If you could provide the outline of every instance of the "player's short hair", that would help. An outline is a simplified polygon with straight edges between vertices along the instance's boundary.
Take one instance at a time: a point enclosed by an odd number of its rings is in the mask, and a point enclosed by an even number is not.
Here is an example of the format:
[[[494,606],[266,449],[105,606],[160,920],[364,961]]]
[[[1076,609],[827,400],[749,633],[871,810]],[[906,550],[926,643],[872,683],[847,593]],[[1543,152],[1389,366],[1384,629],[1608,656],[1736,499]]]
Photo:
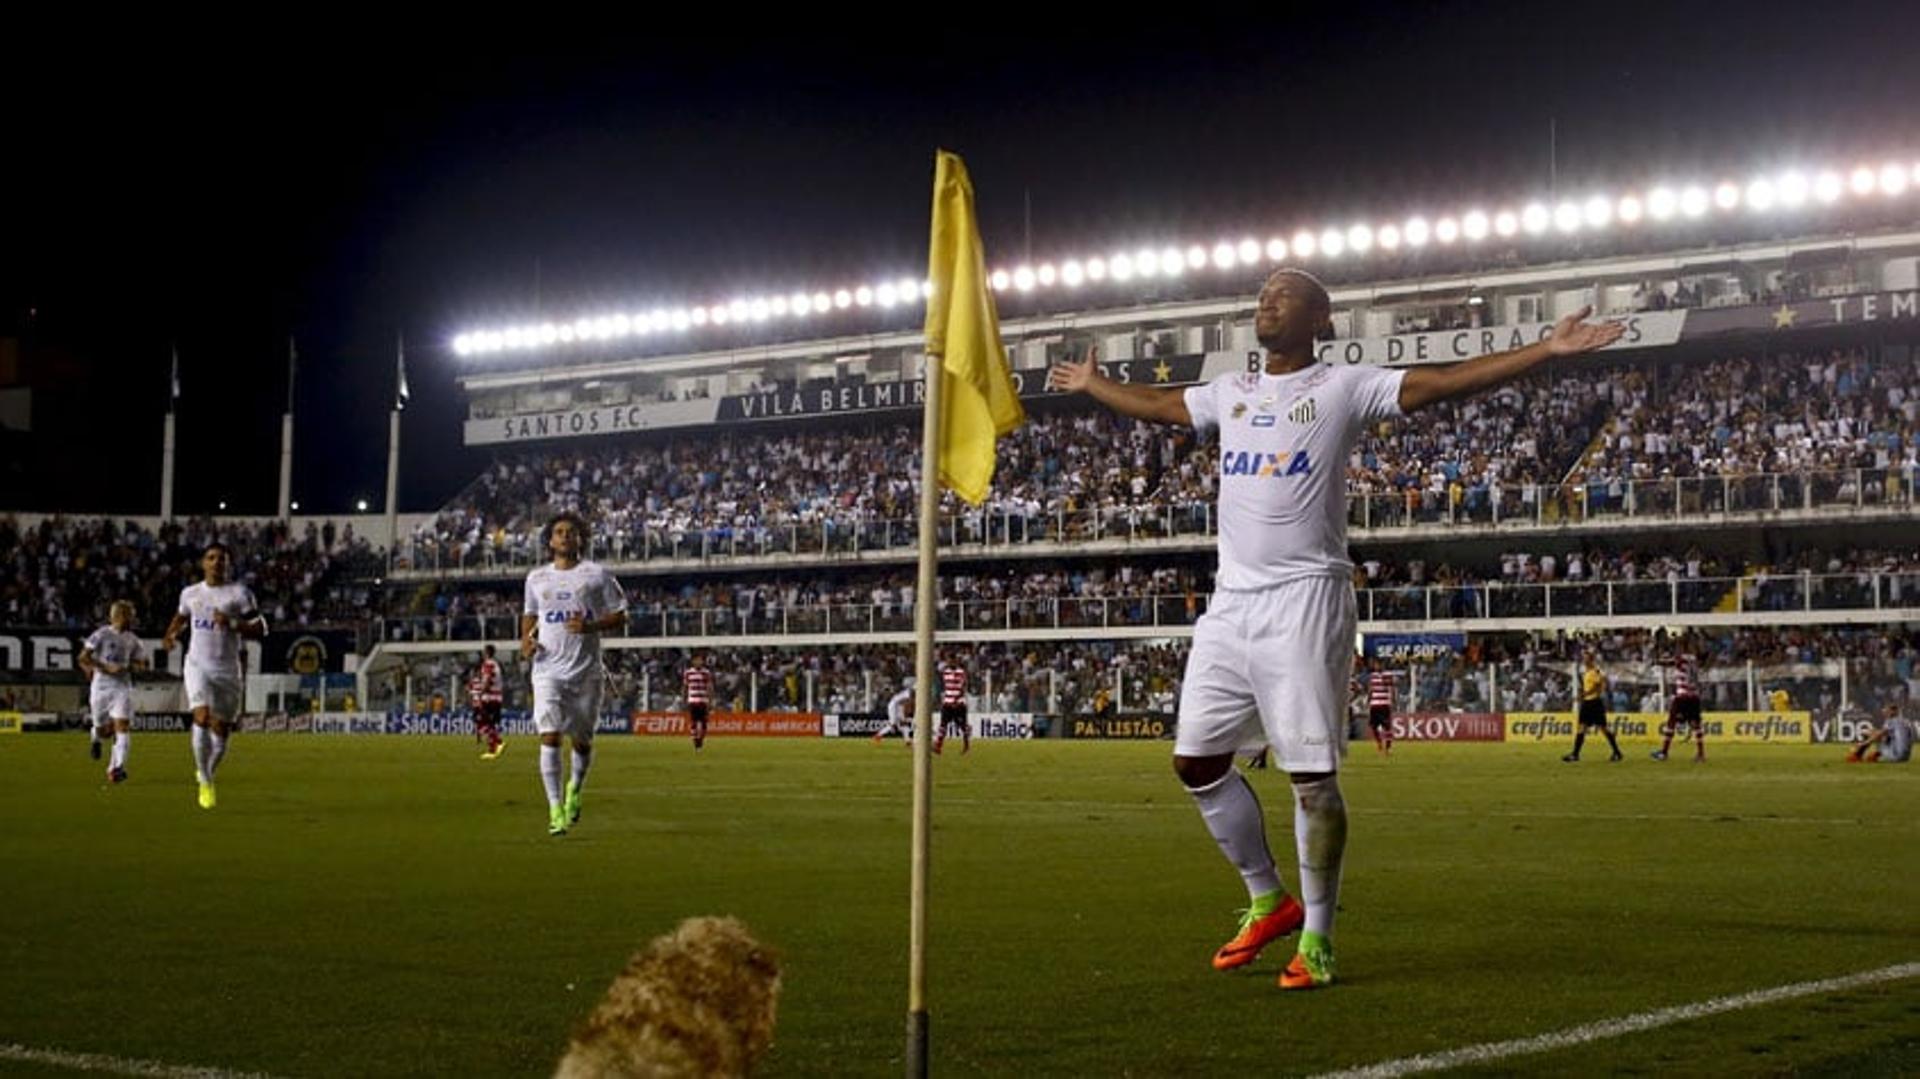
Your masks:
[[[483,653],[486,657],[490,658],[495,655],[495,645],[491,643],[486,643],[483,648]]]
[[[1283,267],[1270,274],[1268,280],[1282,275],[1293,276],[1301,279],[1311,284],[1317,290],[1319,303],[1330,310],[1331,306],[1330,293],[1323,282],[1314,274],[1304,269],[1296,267]]]
[[[111,602],[109,609],[109,617],[122,610],[125,610],[129,619],[133,618],[135,611],[134,605],[130,600],[121,599]]]
[[[554,527],[563,521],[571,523],[577,535],[584,539],[591,534],[591,529],[585,520],[578,514],[572,511],[563,511],[551,517],[546,526],[546,534],[550,541]]]
[[[217,551],[227,554],[230,559],[232,556],[232,551],[227,545],[217,540],[207,543],[203,549],[202,557]]]

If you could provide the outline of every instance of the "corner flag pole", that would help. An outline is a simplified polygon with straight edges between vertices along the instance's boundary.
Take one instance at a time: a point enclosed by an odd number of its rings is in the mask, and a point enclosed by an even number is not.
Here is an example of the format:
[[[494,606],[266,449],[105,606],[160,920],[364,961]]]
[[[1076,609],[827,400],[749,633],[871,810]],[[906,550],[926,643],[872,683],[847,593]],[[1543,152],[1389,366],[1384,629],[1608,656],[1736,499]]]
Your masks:
[[[928,1073],[929,1011],[926,995],[926,971],[931,755],[936,719],[934,712],[938,512],[942,485],[976,507],[987,499],[995,466],[997,439],[1025,421],[999,331],[977,226],[971,182],[959,156],[943,150],[936,153],[927,301],[917,601],[914,748],[914,796],[907,1076],[920,1079]]]
[[[908,1079],[922,1079],[928,1074],[929,1016],[926,989],[926,958],[930,823],[931,744],[935,719],[933,709],[935,622],[937,595],[937,546],[940,485],[938,463],[940,455],[944,358],[928,354],[923,374],[925,391],[919,501],[918,564],[915,615],[916,649],[914,699],[913,799],[910,918],[909,1005],[905,1062]]]

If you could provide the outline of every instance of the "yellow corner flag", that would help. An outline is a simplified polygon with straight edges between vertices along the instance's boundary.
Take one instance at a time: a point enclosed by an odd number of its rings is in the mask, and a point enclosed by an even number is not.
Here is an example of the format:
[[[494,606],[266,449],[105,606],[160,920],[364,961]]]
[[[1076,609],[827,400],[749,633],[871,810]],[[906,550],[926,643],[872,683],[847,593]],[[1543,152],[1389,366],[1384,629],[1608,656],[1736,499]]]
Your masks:
[[[938,479],[973,505],[986,499],[995,467],[995,440],[1024,422],[1025,417],[1008,368],[975,217],[973,191],[964,163],[956,154],[937,151],[929,266],[930,289],[925,326],[927,354],[939,358],[943,377]]]

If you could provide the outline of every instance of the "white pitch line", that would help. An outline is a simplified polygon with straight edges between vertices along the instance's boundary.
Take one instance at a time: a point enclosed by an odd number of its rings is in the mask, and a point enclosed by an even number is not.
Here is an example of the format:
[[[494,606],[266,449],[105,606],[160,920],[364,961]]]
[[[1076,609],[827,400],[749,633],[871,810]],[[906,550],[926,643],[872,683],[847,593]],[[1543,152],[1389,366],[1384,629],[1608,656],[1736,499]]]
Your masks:
[[[1350,809],[1349,813],[1362,815],[1403,816],[1438,816],[1513,819],[1534,819],[1538,818],[1605,821],[1674,821],[1720,823],[1767,823],[1821,825],[1855,825],[1867,823],[1861,818],[1811,818],[1770,815],[1606,813],[1528,810],[1520,811],[1486,811],[1435,809]]]
[[[147,1077],[151,1079],[274,1079],[265,1073],[237,1072],[214,1068],[172,1065],[161,1062],[131,1059],[105,1055],[32,1048],[16,1044],[0,1044],[0,1060],[45,1065],[76,1071]]]
[[[1509,1058],[1557,1050],[1724,1013],[1805,997],[1840,992],[1870,985],[1920,977],[1920,962],[1909,962],[1879,969],[1818,981],[1802,982],[1590,1023],[1534,1037],[1474,1045],[1458,1049],[1397,1059],[1320,1075],[1315,1079],[1384,1079],[1504,1060]]]

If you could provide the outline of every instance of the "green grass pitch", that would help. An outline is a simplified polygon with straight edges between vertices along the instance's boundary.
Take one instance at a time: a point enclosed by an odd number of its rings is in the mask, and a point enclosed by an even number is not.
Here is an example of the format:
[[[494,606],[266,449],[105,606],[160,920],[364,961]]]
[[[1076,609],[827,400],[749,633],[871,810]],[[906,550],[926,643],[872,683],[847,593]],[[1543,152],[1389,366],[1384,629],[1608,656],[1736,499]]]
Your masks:
[[[635,947],[692,914],[735,913],[783,953],[786,981],[768,1076],[898,1076],[905,1014],[910,757],[898,742],[717,739],[697,756],[683,740],[602,738],[578,829],[549,839],[531,739],[518,739],[492,764],[461,738],[239,735],[222,768],[218,809],[197,809],[185,736],[135,734],[129,784],[107,788],[79,736],[9,735],[0,748],[0,1045],[292,1076],[386,1075],[535,1076],[549,1072],[567,1037]],[[993,742],[937,759],[929,965],[935,1074],[1110,1076],[1306,1074],[1549,1032],[1634,1013],[1920,960],[1920,766],[1845,766],[1840,747],[1714,746],[1712,761],[1559,763],[1560,746],[1403,744],[1389,760],[1358,743],[1342,778],[1352,816],[1337,943],[1343,981],[1327,992],[1283,995],[1272,983],[1291,950],[1279,943],[1246,972],[1215,974],[1207,957],[1230,932],[1244,893],[1168,769],[1166,743]],[[1920,1070],[1920,982],[1909,980],[1742,1011],[1470,1070],[1468,1074],[1912,1074]],[[1297,881],[1284,777],[1255,773],[1286,880]],[[0,1074],[72,1074],[45,1066],[0,1062]]]

